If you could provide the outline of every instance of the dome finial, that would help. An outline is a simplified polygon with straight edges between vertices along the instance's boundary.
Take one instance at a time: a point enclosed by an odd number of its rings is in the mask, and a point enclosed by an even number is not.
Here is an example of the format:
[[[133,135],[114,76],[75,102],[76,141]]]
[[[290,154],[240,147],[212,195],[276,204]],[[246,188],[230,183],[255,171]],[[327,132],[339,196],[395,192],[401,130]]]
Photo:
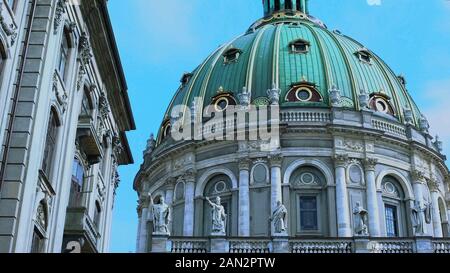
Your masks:
[[[301,12],[307,14],[309,13],[308,6],[308,4],[309,0],[263,0],[264,10],[264,14],[265,16],[269,16],[274,13],[282,11],[299,12]]]

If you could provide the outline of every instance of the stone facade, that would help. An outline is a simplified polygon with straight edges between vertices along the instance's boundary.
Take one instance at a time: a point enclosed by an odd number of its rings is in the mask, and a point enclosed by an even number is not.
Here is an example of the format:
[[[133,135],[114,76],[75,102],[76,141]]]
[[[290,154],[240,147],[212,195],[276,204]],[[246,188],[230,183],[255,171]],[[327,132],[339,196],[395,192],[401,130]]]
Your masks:
[[[133,163],[124,131],[135,129],[126,91],[126,85],[107,12],[106,1],[39,0],[21,0],[0,2],[0,45],[1,49],[0,132],[1,153],[0,158],[0,252],[104,252],[108,250],[115,191],[119,184],[118,165]]]
[[[381,253],[450,252],[448,219],[450,215],[449,171],[446,165],[441,143],[430,136],[428,122],[414,104],[404,85],[382,61],[359,43],[337,32],[330,32],[322,22],[308,14],[307,0],[300,6],[293,5],[294,1],[264,1],[265,17],[257,22],[244,34],[214,52],[188,79],[184,80],[165,116],[157,140],[151,138],[144,154],[144,162],[135,179],[134,188],[139,193],[137,252],[209,252],[254,253],[281,252],[304,253],[339,253],[360,252]],[[280,113],[270,118],[270,123],[280,125],[274,142],[267,143],[262,140],[174,139],[167,133],[179,130],[197,132],[198,119],[206,123],[205,130],[219,131],[233,123],[248,129],[251,123],[225,119],[213,123],[204,115],[196,119],[198,101],[203,110],[215,105],[216,112],[227,112],[231,104],[249,109],[249,104],[261,106],[279,106]],[[171,209],[170,217],[165,220],[169,228],[169,234],[155,234],[150,202],[159,202],[163,196]],[[214,201],[218,196],[227,217],[218,218],[207,198]],[[210,228],[218,222],[226,226],[225,234],[215,234]],[[282,223],[275,212],[283,205],[287,211]],[[349,85],[343,80],[338,87],[331,83],[349,78]],[[369,90],[357,90],[358,86],[371,86]],[[192,108],[193,119],[185,113]]]

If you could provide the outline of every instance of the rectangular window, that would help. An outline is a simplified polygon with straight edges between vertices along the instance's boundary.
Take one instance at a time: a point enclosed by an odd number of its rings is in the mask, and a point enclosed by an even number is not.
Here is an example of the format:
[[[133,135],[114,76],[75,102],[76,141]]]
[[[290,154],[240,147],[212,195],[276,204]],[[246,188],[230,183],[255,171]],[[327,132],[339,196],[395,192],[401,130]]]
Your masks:
[[[54,112],[50,110],[50,116],[48,125],[46,141],[45,145],[43,161],[42,165],[42,169],[46,175],[48,179],[51,179],[51,169],[53,161],[55,149],[56,145],[57,135],[58,122]]]
[[[61,45],[59,59],[58,70],[64,82],[66,80],[67,68],[69,56],[69,41],[66,35],[68,34],[64,33],[62,43]]]
[[[84,179],[84,169],[82,164],[81,163],[78,159],[74,159],[72,175],[71,183],[71,187],[69,203],[69,207],[73,208],[80,207],[82,203],[82,195]]]
[[[301,230],[304,231],[317,231],[318,229],[318,222],[317,197],[313,196],[304,196],[300,197],[300,220]]]
[[[385,209],[386,229],[388,238],[389,237],[399,237],[398,230],[397,211],[397,207],[395,206],[387,205],[386,204]]]

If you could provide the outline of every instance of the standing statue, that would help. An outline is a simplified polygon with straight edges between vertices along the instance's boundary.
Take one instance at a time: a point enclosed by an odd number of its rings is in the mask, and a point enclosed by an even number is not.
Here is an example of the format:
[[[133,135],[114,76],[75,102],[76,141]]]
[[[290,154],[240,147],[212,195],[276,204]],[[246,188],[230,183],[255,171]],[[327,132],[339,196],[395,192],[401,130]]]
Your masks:
[[[286,227],[285,222],[286,224],[287,211],[286,207],[280,201],[277,202],[277,207],[274,211],[271,218],[270,219],[273,223],[274,229],[274,233],[277,234],[285,234],[286,232]]]
[[[225,225],[227,217],[224,207],[221,205],[221,201],[220,197],[216,197],[216,201],[214,204],[207,196],[206,199],[212,208],[212,235],[225,235],[226,226]]]
[[[159,204],[154,204],[152,196],[150,194],[150,205],[153,218],[154,234],[161,235],[170,235],[170,232],[168,226],[169,226],[170,218],[170,207],[166,204],[165,203],[165,199],[161,195],[160,199]]]
[[[363,208],[360,202],[357,202],[355,208],[353,209],[353,213],[355,216],[356,222],[355,227],[355,231],[357,235],[365,236],[368,235],[368,228],[367,221],[368,211]]]
[[[415,234],[418,235],[422,235],[425,233],[424,228],[426,224],[430,224],[431,222],[431,203],[427,202],[423,205],[419,201],[415,201],[414,203],[414,207],[411,209],[412,213],[412,220],[413,226],[415,229]]]

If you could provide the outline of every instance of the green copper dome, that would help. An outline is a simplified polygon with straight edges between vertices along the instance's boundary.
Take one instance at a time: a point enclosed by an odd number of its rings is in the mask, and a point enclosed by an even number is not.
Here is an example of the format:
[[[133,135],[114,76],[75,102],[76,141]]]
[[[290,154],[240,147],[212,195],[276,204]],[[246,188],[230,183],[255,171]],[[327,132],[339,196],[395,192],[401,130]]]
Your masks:
[[[264,104],[268,102],[267,89],[276,88],[280,90],[280,108],[297,107],[310,107],[329,108],[333,105],[330,95],[330,90],[339,90],[340,98],[340,106],[358,111],[361,110],[360,100],[361,94],[366,94],[368,99],[368,107],[375,111],[383,112],[400,122],[405,122],[404,109],[410,109],[409,119],[418,126],[421,114],[406,89],[404,79],[396,75],[383,60],[359,42],[336,31],[331,31],[320,21],[308,14],[306,0],[285,4],[291,0],[281,0],[280,4],[275,5],[279,0],[263,0],[266,16],[252,25],[246,33],[226,43],[215,51],[191,73],[185,74],[164,118],[164,123],[169,122],[172,108],[176,105],[191,107],[195,97],[199,98],[204,107],[213,104],[218,94],[226,93],[232,96],[236,104],[239,104],[239,94],[244,88],[251,93],[251,104]]]

